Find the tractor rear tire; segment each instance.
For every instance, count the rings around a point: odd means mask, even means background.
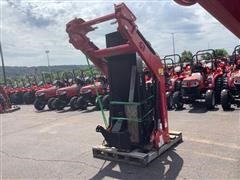
[[[41,101],[39,101],[38,99],[34,101],[34,105],[35,109],[39,111],[43,110],[46,104],[45,102]]]
[[[181,92],[179,91],[177,91],[173,93],[173,105],[176,109],[180,110],[178,109],[182,109],[184,104],[181,102]]]
[[[11,104],[15,104],[14,94],[10,94],[9,97]]]
[[[175,83],[175,87],[174,91],[180,91],[181,90],[182,82],[179,80],[178,79]]]
[[[223,77],[218,77],[215,82],[215,96],[216,104],[220,104],[221,102],[221,92],[223,84]]]
[[[53,105],[56,109],[57,110],[63,110],[65,106],[65,103],[57,98],[53,101]]]
[[[56,109],[54,105],[54,103],[53,103],[56,98],[53,97],[49,99],[47,103],[47,105],[50,111],[51,110],[55,110]]]
[[[34,103],[32,102],[34,102],[36,97],[35,96],[35,91],[31,92],[28,94],[30,95],[29,98],[29,103],[32,104]]]
[[[167,104],[167,109],[169,110],[173,109],[173,97],[171,92],[166,92]]]
[[[110,105],[110,95],[106,94],[108,95],[105,95],[102,99],[103,108],[108,110]]]
[[[225,89],[224,88],[221,92],[221,104],[224,111],[227,111],[231,109],[231,96],[229,90]]]
[[[30,99],[29,101],[30,93],[31,92],[25,92],[23,95],[23,100],[25,104],[30,104]]]
[[[205,99],[206,106],[208,110],[213,109],[214,109],[216,103],[215,98],[215,94],[213,90],[207,90],[206,94]]]
[[[225,75],[222,79],[223,79],[222,82],[222,89],[228,89],[228,79]]]
[[[78,109],[85,110],[87,109],[87,103],[85,101],[83,96],[79,96],[81,97],[78,97],[77,102],[77,106],[80,108]]]
[[[22,93],[14,93],[14,95],[13,95],[15,100],[15,104],[19,105],[22,104],[23,104],[23,97]]]
[[[71,110],[77,110],[79,107],[77,103],[77,101],[78,97],[75,96],[70,99],[70,104]]]

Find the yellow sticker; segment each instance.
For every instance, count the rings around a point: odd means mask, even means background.
[[[163,75],[164,73],[164,72],[163,68],[159,68],[158,71],[159,75]]]

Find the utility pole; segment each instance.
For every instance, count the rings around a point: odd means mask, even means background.
[[[50,51],[48,50],[45,51],[45,52],[47,56],[47,60],[49,73],[51,72],[50,68],[50,64],[49,55],[48,55]]]
[[[4,62],[2,49],[1,42],[0,40],[0,51],[2,64],[2,68],[3,74],[4,84],[7,85],[6,77],[5,68]]]
[[[175,39],[174,34],[176,33],[171,33],[172,37],[172,42],[173,50],[173,54],[175,54]],[[174,64],[176,62],[175,57],[174,55]]]

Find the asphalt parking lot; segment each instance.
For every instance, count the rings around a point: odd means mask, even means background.
[[[21,110],[13,113],[5,114],[0,115],[1,119],[1,135],[2,145],[1,156],[2,178],[5,179],[74,179],[107,179],[111,178],[118,179],[217,179],[240,179],[240,109],[236,109],[230,112],[223,112],[221,108],[207,112],[203,108],[187,109],[180,111],[169,111],[169,118],[170,129],[183,132],[183,140],[185,141],[155,160],[145,168],[125,164],[106,161],[93,158],[91,148],[95,145],[101,144],[103,139],[101,135],[95,132],[95,127],[99,124],[103,124],[100,112],[91,110],[83,112],[77,111],[72,111],[54,112],[49,111],[41,112],[36,112],[32,106],[21,106]]]

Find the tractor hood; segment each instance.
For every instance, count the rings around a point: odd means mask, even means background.
[[[98,89],[102,87],[102,85],[100,82],[96,82],[95,81],[95,86],[94,85],[92,84],[87,85],[82,87],[80,91],[80,93],[85,93],[93,91],[95,91],[95,88],[96,85],[97,90]]]
[[[36,91],[36,96],[38,96],[42,94],[46,94],[45,95],[50,97],[52,96],[55,96],[56,94],[57,87],[56,86],[52,86],[52,87],[45,89],[43,89]]]
[[[74,85],[69,86],[61,88],[60,88],[56,91],[56,95],[63,95],[65,93],[69,95],[70,95],[74,96],[78,94],[79,92],[80,87],[78,85],[74,84]]]
[[[61,88],[58,89],[57,92],[66,91],[67,91],[78,88],[79,87],[75,84],[73,85]]]
[[[192,75],[185,78],[184,79],[183,81],[193,81],[197,80],[198,81],[202,81],[203,79],[202,75],[200,74],[202,73],[192,73]]]
[[[187,77],[183,79],[182,83],[182,87],[195,87],[199,86],[200,82],[203,81],[203,77],[202,77],[201,73],[193,73],[192,75]]]

